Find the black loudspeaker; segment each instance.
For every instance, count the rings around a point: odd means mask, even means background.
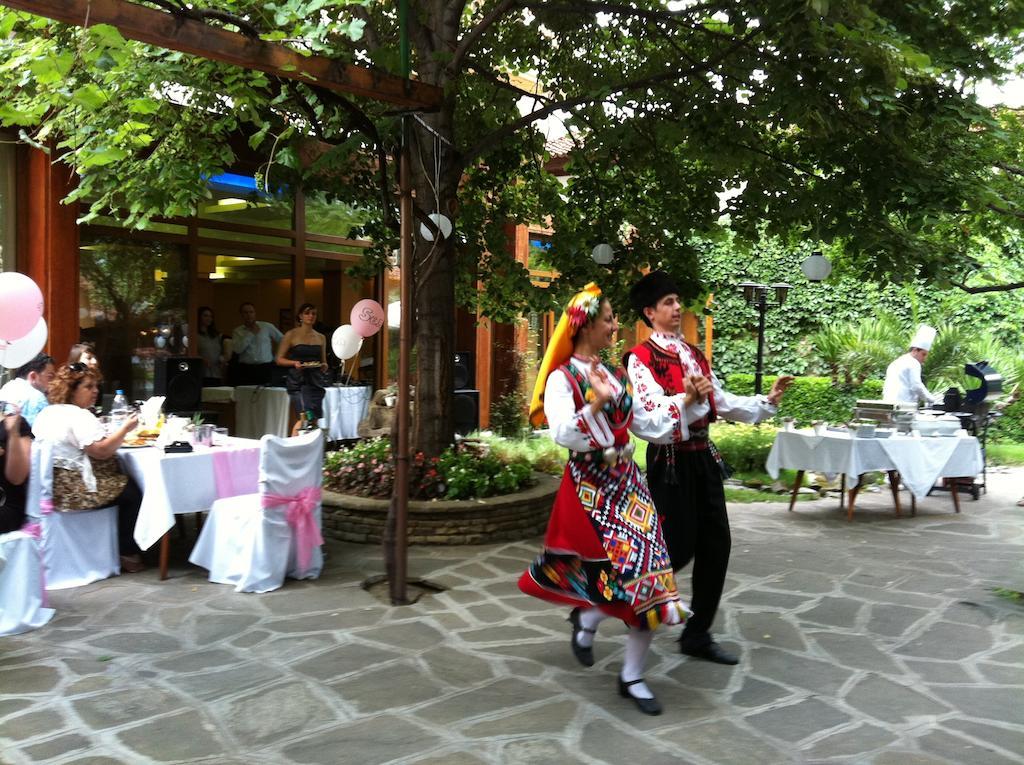
[[[480,390],[464,389],[454,391],[452,401],[452,409],[455,433],[465,436],[479,428]]]
[[[202,393],[203,369],[202,359],[197,357],[164,357],[155,359],[154,394],[165,396],[164,412],[196,411],[200,409]]]
[[[475,387],[475,366],[473,354],[462,352],[458,352],[454,354],[453,365],[453,390],[458,391],[472,389]]]

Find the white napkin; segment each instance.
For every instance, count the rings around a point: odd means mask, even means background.
[[[143,403],[140,409],[140,421],[143,428],[151,428],[156,426],[165,398],[164,396],[153,396]]]

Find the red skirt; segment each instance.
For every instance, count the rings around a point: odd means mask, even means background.
[[[573,460],[567,466],[555,499],[541,554],[519,579],[518,586],[526,594],[554,603],[581,608],[596,607],[632,626],[653,629],[664,620],[667,610],[680,604],[674,578],[658,520],[645,481],[632,460],[608,469],[603,463]]]

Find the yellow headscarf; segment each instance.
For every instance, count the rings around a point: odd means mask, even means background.
[[[578,330],[585,324],[597,316],[602,299],[602,292],[596,284],[592,282],[585,286],[583,290],[571,298],[561,316],[548,345],[537,376],[531,401],[529,417],[531,425],[538,428],[544,424],[544,394],[548,377],[571,357],[573,350],[573,340]]]

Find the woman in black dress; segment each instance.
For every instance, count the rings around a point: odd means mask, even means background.
[[[300,325],[286,332],[278,347],[276,365],[289,368],[286,380],[286,386],[293,406],[300,417],[293,429],[293,435],[304,427],[311,418],[313,425],[323,416],[322,404],[325,394],[327,364],[326,359],[326,337],[312,328],[317,321],[317,309],[312,303],[303,303],[296,312]]]

